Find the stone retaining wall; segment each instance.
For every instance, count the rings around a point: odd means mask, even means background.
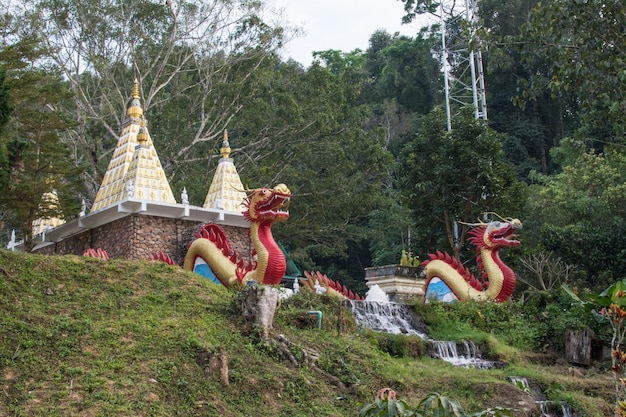
[[[141,259],[150,259],[153,253],[161,251],[171,256],[174,261],[181,265],[187,250],[187,245],[193,241],[193,235],[203,226],[201,222],[137,214],[132,214],[107,224],[69,237],[41,248],[35,253],[48,254],[72,254],[81,255],[89,248],[101,248],[106,251],[110,258]],[[231,246],[244,260],[249,261],[252,247],[247,228],[242,228],[230,226],[221,226],[228,237]]]

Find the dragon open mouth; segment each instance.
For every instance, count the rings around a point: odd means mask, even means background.
[[[261,192],[264,197],[255,204],[254,208],[258,219],[279,221],[283,221],[289,218],[289,213],[288,209],[290,202],[291,192],[284,184],[280,184],[272,189],[263,189]]]
[[[289,213],[288,209],[290,201],[290,195],[276,194],[272,194],[267,200],[260,202],[257,206],[257,212],[259,217],[268,218],[285,218],[285,219],[289,217]]]
[[[492,246],[518,246],[522,243],[514,238],[516,237],[514,233],[518,230],[522,228],[522,224],[519,220],[515,219],[509,222],[494,222],[489,224],[488,229],[488,238]]]

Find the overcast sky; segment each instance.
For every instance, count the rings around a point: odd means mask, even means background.
[[[384,29],[391,34],[398,32],[404,35],[414,36],[424,24],[412,23],[408,25],[401,25],[401,19],[404,14],[402,1],[397,0],[268,0],[269,4],[274,8],[283,10],[284,18],[292,25],[302,27],[305,33],[302,37],[293,40],[287,44],[283,53],[284,58],[292,58],[306,66],[312,62],[312,52],[331,49],[348,52],[358,48],[363,51],[367,49],[370,36],[378,29]]]

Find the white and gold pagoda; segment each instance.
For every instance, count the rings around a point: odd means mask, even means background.
[[[229,144],[227,131],[225,129],[222,145],[220,149],[220,153],[221,157],[218,163],[214,177],[208,191],[203,207],[206,209],[216,209],[231,212],[241,213],[241,204],[247,196],[232,158],[230,158],[231,149]]]
[[[140,102],[138,81],[135,81],[131,103],[127,111],[127,118],[123,124],[121,134],[106,172],[91,209],[94,212],[116,204],[127,198],[133,198],[163,203],[176,204],[171,188],[168,182],[148,131]],[[134,164],[134,169],[131,174],[130,169]]]
[[[32,237],[42,235],[49,230],[58,227],[66,222],[62,218],[54,217],[42,217],[34,220],[32,226]],[[42,203],[49,208],[56,208],[58,205],[58,197],[55,189],[54,191],[43,194]]]

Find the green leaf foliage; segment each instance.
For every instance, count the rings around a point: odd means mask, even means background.
[[[36,219],[53,217],[66,218],[77,213],[80,202],[79,198],[83,185],[80,175],[83,170],[73,159],[70,145],[63,134],[74,126],[73,122],[62,109],[71,101],[71,95],[57,70],[36,65],[43,56],[42,41],[37,39],[26,39],[0,46],[0,59],[7,71],[7,82],[11,93],[10,105],[14,110],[4,133],[0,138],[0,155],[5,154],[4,167],[0,167],[3,173],[0,177],[0,184],[5,189],[0,195],[0,208],[11,213],[13,224],[21,229],[27,250],[32,248],[32,224]],[[43,195],[57,191],[60,204],[50,204]]]
[[[564,141],[562,146],[558,149],[559,158],[567,163],[562,172],[550,177],[540,175],[536,177],[541,185],[533,186],[526,207],[533,225],[531,233],[545,249],[553,251],[567,263],[578,266],[586,275],[586,284],[595,289],[603,288],[626,274],[626,264],[623,257],[626,252],[626,242],[623,237],[626,230],[626,224],[623,219],[626,214],[626,157],[621,150],[609,148],[603,153],[574,151],[571,147],[572,142]]]
[[[427,237],[420,233],[419,239],[428,239],[421,244],[432,251],[437,243],[436,236],[446,237],[450,248],[458,255],[469,227],[465,225],[461,226],[459,245],[455,247],[452,230],[452,221],[475,222],[482,212],[491,211],[512,214],[524,196],[523,188],[517,180],[512,167],[503,161],[502,137],[486,125],[483,120],[475,119],[471,110],[467,108],[457,117],[451,131],[446,131],[444,111],[439,107],[428,115],[419,119],[414,138],[402,151],[400,163],[400,182],[406,204],[411,208],[416,224],[437,228],[439,232]]]
[[[432,393],[422,399],[417,406],[412,410],[405,401],[396,399],[395,391],[388,389],[382,389],[379,393],[374,403],[369,404],[362,408],[359,416],[364,417],[408,417],[412,416],[419,417],[471,417],[488,416],[499,417],[512,416],[512,410],[500,407],[467,414],[463,408],[457,400],[444,396],[438,393]]]
[[[522,37],[528,45],[528,58],[540,57],[547,65],[546,72],[547,86],[554,93],[574,93],[579,101],[584,123],[594,131],[593,137],[587,138],[609,142],[623,143],[626,136],[626,124],[623,116],[626,111],[626,54],[623,41],[626,24],[626,6],[622,0],[605,0],[576,1],[558,0],[537,3],[530,16],[530,20],[523,30]],[[582,130],[581,134],[586,137],[590,130]]]

